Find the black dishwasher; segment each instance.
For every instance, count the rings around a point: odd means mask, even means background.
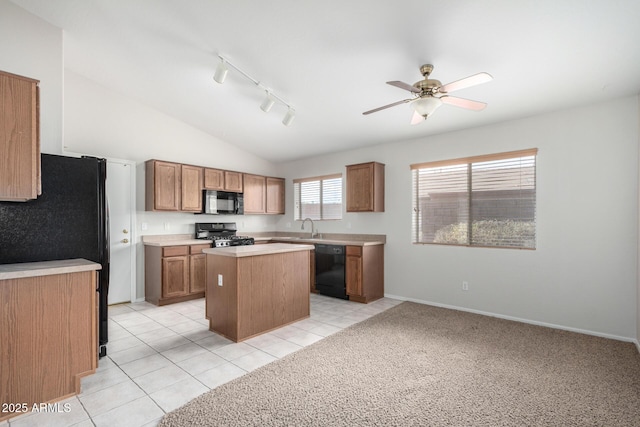
[[[345,246],[321,244],[315,244],[315,251],[316,289],[320,294],[345,299],[349,299],[346,293],[345,274]]]

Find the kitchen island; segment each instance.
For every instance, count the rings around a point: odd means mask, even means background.
[[[269,244],[205,249],[206,259],[206,316],[209,321],[209,329],[234,341],[239,342],[310,316],[310,288],[313,245],[299,244],[273,243]]]
[[[0,306],[2,310],[2,321],[0,325],[0,400],[3,406],[0,415],[0,421],[40,407],[39,405],[60,400],[80,392],[80,378],[95,372],[98,358],[96,271],[101,268],[100,264],[81,259],[64,260],[0,265]]]

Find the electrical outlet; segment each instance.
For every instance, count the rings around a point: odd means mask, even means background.
[[[142,223],[141,224],[141,228],[143,231],[148,229],[148,223],[144,222]]]
[[[218,286],[222,287],[223,285],[223,276],[222,274],[218,274]]]
[[[464,291],[468,291],[469,289],[469,283],[467,281],[463,281],[462,284],[462,290]]]
[[[166,222],[164,224],[164,229],[168,231],[169,229],[170,231],[171,226],[170,228],[170,223]]]

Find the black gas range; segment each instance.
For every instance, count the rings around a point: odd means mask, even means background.
[[[255,243],[254,238],[247,236],[237,236],[237,227],[235,222],[230,223],[195,223],[195,235],[196,239],[212,240],[214,248],[222,247],[235,246],[252,245]]]

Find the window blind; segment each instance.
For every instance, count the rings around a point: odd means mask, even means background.
[[[411,165],[413,182],[413,203],[412,242],[417,243],[449,244],[494,247],[535,248],[536,202],[536,161],[537,149],[520,151]]]
[[[301,220],[308,218],[315,220],[333,220],[342,218],[342,174],[336,174],[317,177],[294,179],[294,205],[295,209],[294,220]]]

